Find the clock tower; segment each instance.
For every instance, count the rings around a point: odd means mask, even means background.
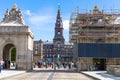
[[[58,56],[62,57],[64,50],[63,52],[64,44],[65,40],[63,36],[63,25],[60,11],[60,6],[58,6],[57,16],[56,19],[55,27],[55,31],[54,35],[55,33],[53,40],[54,48],[54,52],[55,56],[57,56],[60,57]]]

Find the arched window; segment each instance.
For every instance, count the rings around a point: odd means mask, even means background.
[[[60,31],[58,31],[58,35],[60,35]]]
[[[59,42],[57,46],[58,46],[59,49],[60,47],[60,43]]]

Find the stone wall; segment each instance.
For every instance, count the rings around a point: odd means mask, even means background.
[[[89,70],[90,68],[91,67],[92,67],[93,62],[92,58],[77,58],[76,64],[77,68],[77,72],[81,71],[82,70]]]
[[[33,37],[34,39],[33,34],[31,31],[28,26],[1,26],[0,24],[0,35],[1,33],[0,38],[0,43],[1,41],[0,48],[1,46],[0,51],[0,57],[1,59],[3,55],[3,51],[4,47],[8,44],[11,44],[15,46],[16,48],[16,69],[25,70],[30,70],[32,69],[33,53]]]
[[[107,65],[107,72],[112,75],[119,76],[120,76],[120,65]]]

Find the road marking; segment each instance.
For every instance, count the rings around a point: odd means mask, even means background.
[[[53,77],[55,72],[52,72],[48,78],[47,80],[52,80]]]

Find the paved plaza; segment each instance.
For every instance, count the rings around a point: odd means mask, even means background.
[[[55,72],[53,69],[49,68],[45,69],[47,68],[35,68],[34,70],[29,72],[17,70],[2,70],[2,72],[0,74],[0,80],[120,80],[120,77],[116,77],[112,75],[107,74],[107,72],[105,71],[82,71],[78,73],[72,70],[72,69],[70,70],[61,68],[56,70]]]
[[[43,68],[38,68],[34,69],[34,70],[29,72],[21,71],[15,71],[17,72],[12,71],[10,71],[17,74],[14,74],[15,76],[12,75],[7,77],[7,76],[4,78],[0,78],[0,79],[1,80],[93,80],[93,79],[87,76],[80,73],[77,73],[70,70],[66,70],[62,68],[61,69],[57,69],[55,72],[53,69],[47,68],[49,69]],[[4,73],[8,71],[3,71],[0,75],[0,77],[2,76],[6,76],[2,73]],[[9,72],[9,71],[7,72],[11,74],[13,74]]]
[[[26,73],[26,71],[14,70],[2,70],[0,74],[0,80],[3,80],[3,78],[9,77],[21,74]]]

